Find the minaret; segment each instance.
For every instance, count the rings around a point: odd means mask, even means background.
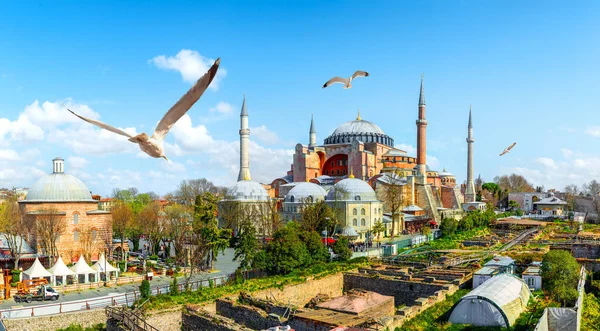
[[[251,180],[249,164],[249,139],[250,131],[248,127],[248,114],[246,106],[246,99],[244,94],[244,97],[240,116],[241,124],[239,132],[240,136],[240,169],[238,177],[238,181],[247,180]]]
[[[315,115],[311,116],[311,121],[309,135],[309,148],[314,147],[317,145],[316,140],[316,131],[314,127],[314,116]]]
[[[423,79],[424,81],[423,73],[421,79],[421,84],[419,100],[418,107],[418,119],[416,120],[417,130],[417,173],[421,178],[422,183],[425,184],[427,183],[426,161],[426,130],[427,122],[425,118],[426,105],[425,101],[424,88]]]
[[[465,193],[465,202],[475,202],[476,195],[475,190],[473,172],[473,141],[474,143],[473,132],[472,120],[471,111],[471,106],[470,108],[469,114],[468,131],[468,136],[466,140],[468,147],[467,172],[467,181]]]

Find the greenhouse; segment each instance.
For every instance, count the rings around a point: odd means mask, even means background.
[[[529,288],[521,279],[509,274],[501,274],[490,279],[485,282],[459,300],[454,306],[450,314],[449,322],[456,324],[470,324],[476,326],[491,326],[510,327],[525,309],[531,294]]]

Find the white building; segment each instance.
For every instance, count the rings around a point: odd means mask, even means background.
[[[530,290],[541,290],[542,288],[542,284],[541,269],[539,265],[533,265],[529,267],[522,273],[522,277],[523,281],[527,284]]]
[[[496,267],[500,273],[503,273],[514,274],[516,267],[515,261],[512,258],[504,256],[495,256],[493,259],[484,264],[484,266],[489,267]]]
[[[497,267],[491,266],[487,267],[487,266],[476,271],[473,276],[473,289],[475,289],[486,281],[499,274],[500,274],[500,272]]]

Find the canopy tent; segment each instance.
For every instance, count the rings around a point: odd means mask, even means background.
[[[511,327],[520,314],[525,310],[531,294],[527,284],[521,279],[515,276],[508,274],[501,274],[490,279],[485,282],[466,295],[453,307],[450,315],[449,322],[456,324],[470,324],[476,326],[498,326],[506,328]]]
[[[104,254],[101,254],[99,260],[91,267],[99,273],[107,273],[109,276],[111,272],[115,272],[117,276],[120,270],[116,268],[107,262]],[[105,274],[105,280],[107,276]]]
[[[54,266],[47,270],[52,274],[53,278],[53,285],[56,285],[56,276],[61,277],[61,279],[65,284],[64,277],[69,276],[74,276],[76,273],[69,269],[64,263],[64,262],[60,256],[56,262],[55,262]]]
[[[48,277],[52,277],[52,274],[45,269],[37,257],[36,258],[32,266],[27,270],[22,273],[29,279]]]
[[[82,254],[79,259],[75,265],[70,268],[72,271],[78,275],[85,275],[85,278],[84,283],[88,283],[88,278],[90,273],[91,274],[97,275],[97,271],[91,268],[87,263]]]

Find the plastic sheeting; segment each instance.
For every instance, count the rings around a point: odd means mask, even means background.
[[[535,329],[535,331],[577,331],[577,312],[570,308],[546,308]]]
[[[453,308],[449,320],[451,323],[460,324],[471,324],[477,326],[493,326],[510,327],[521,313],[525,310],[530,296],[530,292],[526,284],[520,279],[512,275],[506,274],[501,274],[488,280],[462,298]]]

